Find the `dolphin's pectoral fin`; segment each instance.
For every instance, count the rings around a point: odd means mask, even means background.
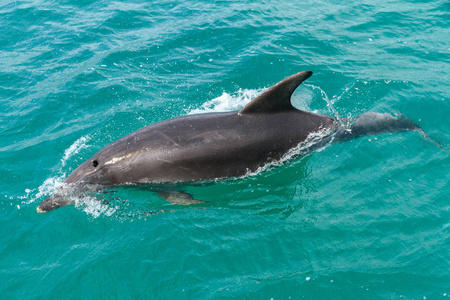
[[[247,104],[243,109],[239,111],[239,114],[254,113],[270,113],[274,112],[296,110],[291,103],[291,97],[296,88],[305,80],[312,75],[312,71],[304,71],[293,75],[283,80],[271,87]]]
[[[192,195],[186,192],[172,190],[174,191],[164,191],[158,190],[160,191],[155,191],[157,194],[165,200],[172,203],[172,204],[185,205],[190,205],[195,204],[206,203],[206,201],[196,200],[194,199]]]

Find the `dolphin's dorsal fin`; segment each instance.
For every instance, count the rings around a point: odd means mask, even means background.
[[[239,111],[239,114],[256,113],[265,113],[281,111],[295,110],[291,103],[291,97],[294,91],[301,83],[312,75],[312,71],[302,71],[304,72],[297,73],[283,80],[271,87],[247,104],[243,109]]]

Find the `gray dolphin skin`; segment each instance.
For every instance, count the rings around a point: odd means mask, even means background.
[[[329,116],[310,113],[294,108],[291,103],[291,95],[301,83],[313,74],[309,70],[290,76],[265,91],[249,103],[240,111],[182,116],[153,124],[132,133],[106,146],[73,171],[63,183],[76,184],[121,185],[133,183],[151,183],[190,182],[221,179],[244,176],[271,162],[279,160],[290,150],[306,140],[311,133],[325,132],[322,142],[341,141],[369,134],[400,131],[415,130],[420,127],[404,117],[395,117],[389,114],[367,113],[358,118],[349,129],[344,129],[340,122]],[[46,212],[72,203],[56,191],[54,195],[44,200],[37,208],[37,212]],[[169,201],[180,204],[189,204],[203,202],[194,199],[189,194],[179,191],[159,191],[159,195]]]

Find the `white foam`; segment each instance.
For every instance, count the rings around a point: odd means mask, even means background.
[[[260,94],[265,89],[240,89],[234,94],[229,94],[225,92],[220,96],[204,103],[200,108],[194,109],[188,112],[188,114],[196,114],[216,112],[236,111],[241,109],[247,104],[254,98]]]
[[[112,216],[115,212],[116,208],[109,205],[103,203],[93,195],[87,195],[81,196],[76,196],[71,198],[75,203],[75,207],[80,208],[85,212],[90,215],[94,218],[96,218],[102,215],[108,216],[108,217]]]
[[[62,175],[52,177],[45,180],[43,184],[38,188],[38,193],[36,194],[36,198],[40,198],[50,194],[52,193],[63,185],[65,174],[60,174]]]

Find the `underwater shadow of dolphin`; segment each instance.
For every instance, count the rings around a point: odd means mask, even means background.
[[[324,136],[309,149],[313,150],[327,143],[343,141],[367,135],[389,132],[420,130],[418,126],[408,119],[402,116],[395,117],[390,114],[369,112],[359,117],[349,129],[344,128],[341,123],[329,116],[310,113],[294,108],[291,103],[291,97],[294,91],[301,83],[312,75],[312,71],[305,71],[293,75],[272,86],[254,99],[239,111],[181,116],[153,124],[136,131],[106,146],[74,170],[63,183],[67,184],[120,185],[132,183],[151,183],[194,182],[244,176],[272,162],[278,161],[292,149],[305,142],[312,133],[322,132]],[[168,201],[179,204],[191,204],[204,202],[193,199],[192,195],[182,191],[161,189],[156,191],[160,196]],[[37,208],[37,212],[45,212],[74,203],[57,190],[54,195],[45,199]]]

